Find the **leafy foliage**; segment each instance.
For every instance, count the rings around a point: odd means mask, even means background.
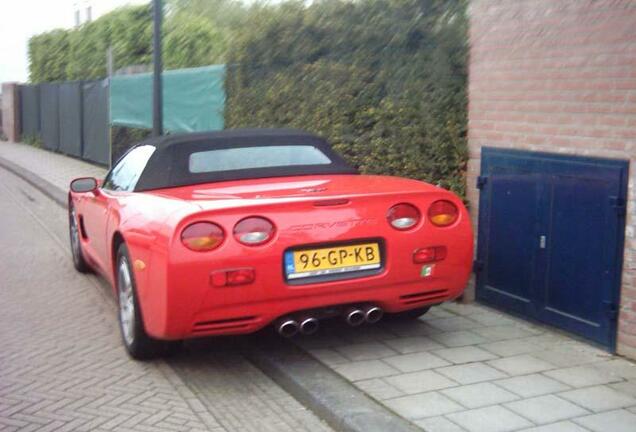
[[[67,80],[92,79],[105,77],[107,68],[107,49],[112,46],[115,69],[134,64],[150,64],[152,54],[151,41],[152,30],[151,21],[151,12],[149,6],[136,6],[118,9],[76,29],[68,30],[57,30],[32,37],[29,41],[30,79],[32,83]]]
[[[107,49],[112,47],[115,70],[132,65],[149,65],[152,60],[152,11],[150,5],[123,7],[107,14],[94,21],[72,30],[57,30],[32,37],[29,42],[30,78],[33,83],[68,80],[83,80],[101,78],[107,75]],[[165,37],[163,47],[164,60],[166,68],[175,68],[199,66],[222,62],[227,46],[220,32],[205,18],[183,13],[176,13],[168,16],[164,26]]]
[[[180,14],[173,17],[167,24],[167,33],[163,44],[164,58],[164,65],[166,69],[173,69],[202,66],[223,63],[224,57],[227,47],[223,35],[205,18]]]
[[[227,127],[274,126],[296,127],[322,134],[355,166],[367,173],[401,175],[436,183],[463,194],[466,153],[466,32],[465,3],[460,0],[369,0],[354,2],[328,0],[306,7],[299,2],[252,9],[244,30],[230,50],[227,89],[226,121]]]
[[[350,162],[364,172],[406,176],[436,183],[463,194],[466,153],[466,75],[467,39],[466,0],[317,0],[308,6],[302,1],[293,0],[275,4],[255,3],[248,7],[237,0],[167,0],[164,46],[164,60],[167,68],[183,68],[223,62],[228,63],[226,117],[226,127],[297,127],[318,133],[329,139]],[[77,29],[67,31],[58,30],[33,37],[29,44],[31,78],[33,82],[96,78],[106,75],[106,49],[113,46],[115,68],[151,62],[151,11],[149,5],[119,9]],[[136,139],[143,132],[114,130],[114,143]]]
[[[65,80],[67,78],[66,69],[69,63],[70,53],[69,32],[62,30],[53,30],[53,31],[34,36],[29,41],[30,78],[32,82],[57,81]]]

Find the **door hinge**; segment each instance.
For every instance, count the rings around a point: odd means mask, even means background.
[[[483,262],[479,260],[475,260],[473,263],[473,271],[474,273],[478,273],[482,271],[484,267],[484,263]]]
[[[476,185],[477,189],[481,190],[486,184],[488,180],[488,177],[486,176],[478,176],[476,180]]]
[[[603,305],[604,304],[607,317],[612,321],[616,321],[618,318],[618,308],[616,304],[612,302],[603,301]]]
[[[609,196],[610,204],[615,210],[618,216],[622,217],[626,216],[626,204],[625,199],[619,197],[613,196]]]

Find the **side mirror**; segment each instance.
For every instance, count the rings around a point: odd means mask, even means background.
[[[95,178],[91,177],[87,177],[83,178],[79,178],[75,179],[71,182],[70,187],[71,191],[77,193],[82,193],[93,192],[97,190],[98,186],[98,182]]]

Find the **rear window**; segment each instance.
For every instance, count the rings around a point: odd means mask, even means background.
[[[262,168],[316,165],[328,165],[332,163],[331,159],[319,149],[311,145],[282,145],[278,146],[258,146],[215,149],[191,153],[188,166],[191,173],[207,173]]]

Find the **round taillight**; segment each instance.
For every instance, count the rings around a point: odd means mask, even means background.
[[[197,222],[186,227],[181,234],[181,240],[184,246],[193,251],[209,251],[217,248],[222,242],[224,238],[224,231],[217,225],[210,222]]]
[[[429,207],[428,214],[428,218],[435,226],[442,227],[448,226],[454,223],[458,219],[459,213],[457,206],[450,201],[440,200],[435,202]]]
[[[243,244],[251,246],[260,245],[266,243],[273,237],[275,230],[274,225],[267,219],[259,217],[249,217],[238,222],[234,228],[233,234],[236,240]]]
[[[407,230],[417,225],[420,219],[420,212],[414,205],[402,203],[403,204],[398,204],[390,208],[387,215],[387,219],[391,226],[399,230]]]

